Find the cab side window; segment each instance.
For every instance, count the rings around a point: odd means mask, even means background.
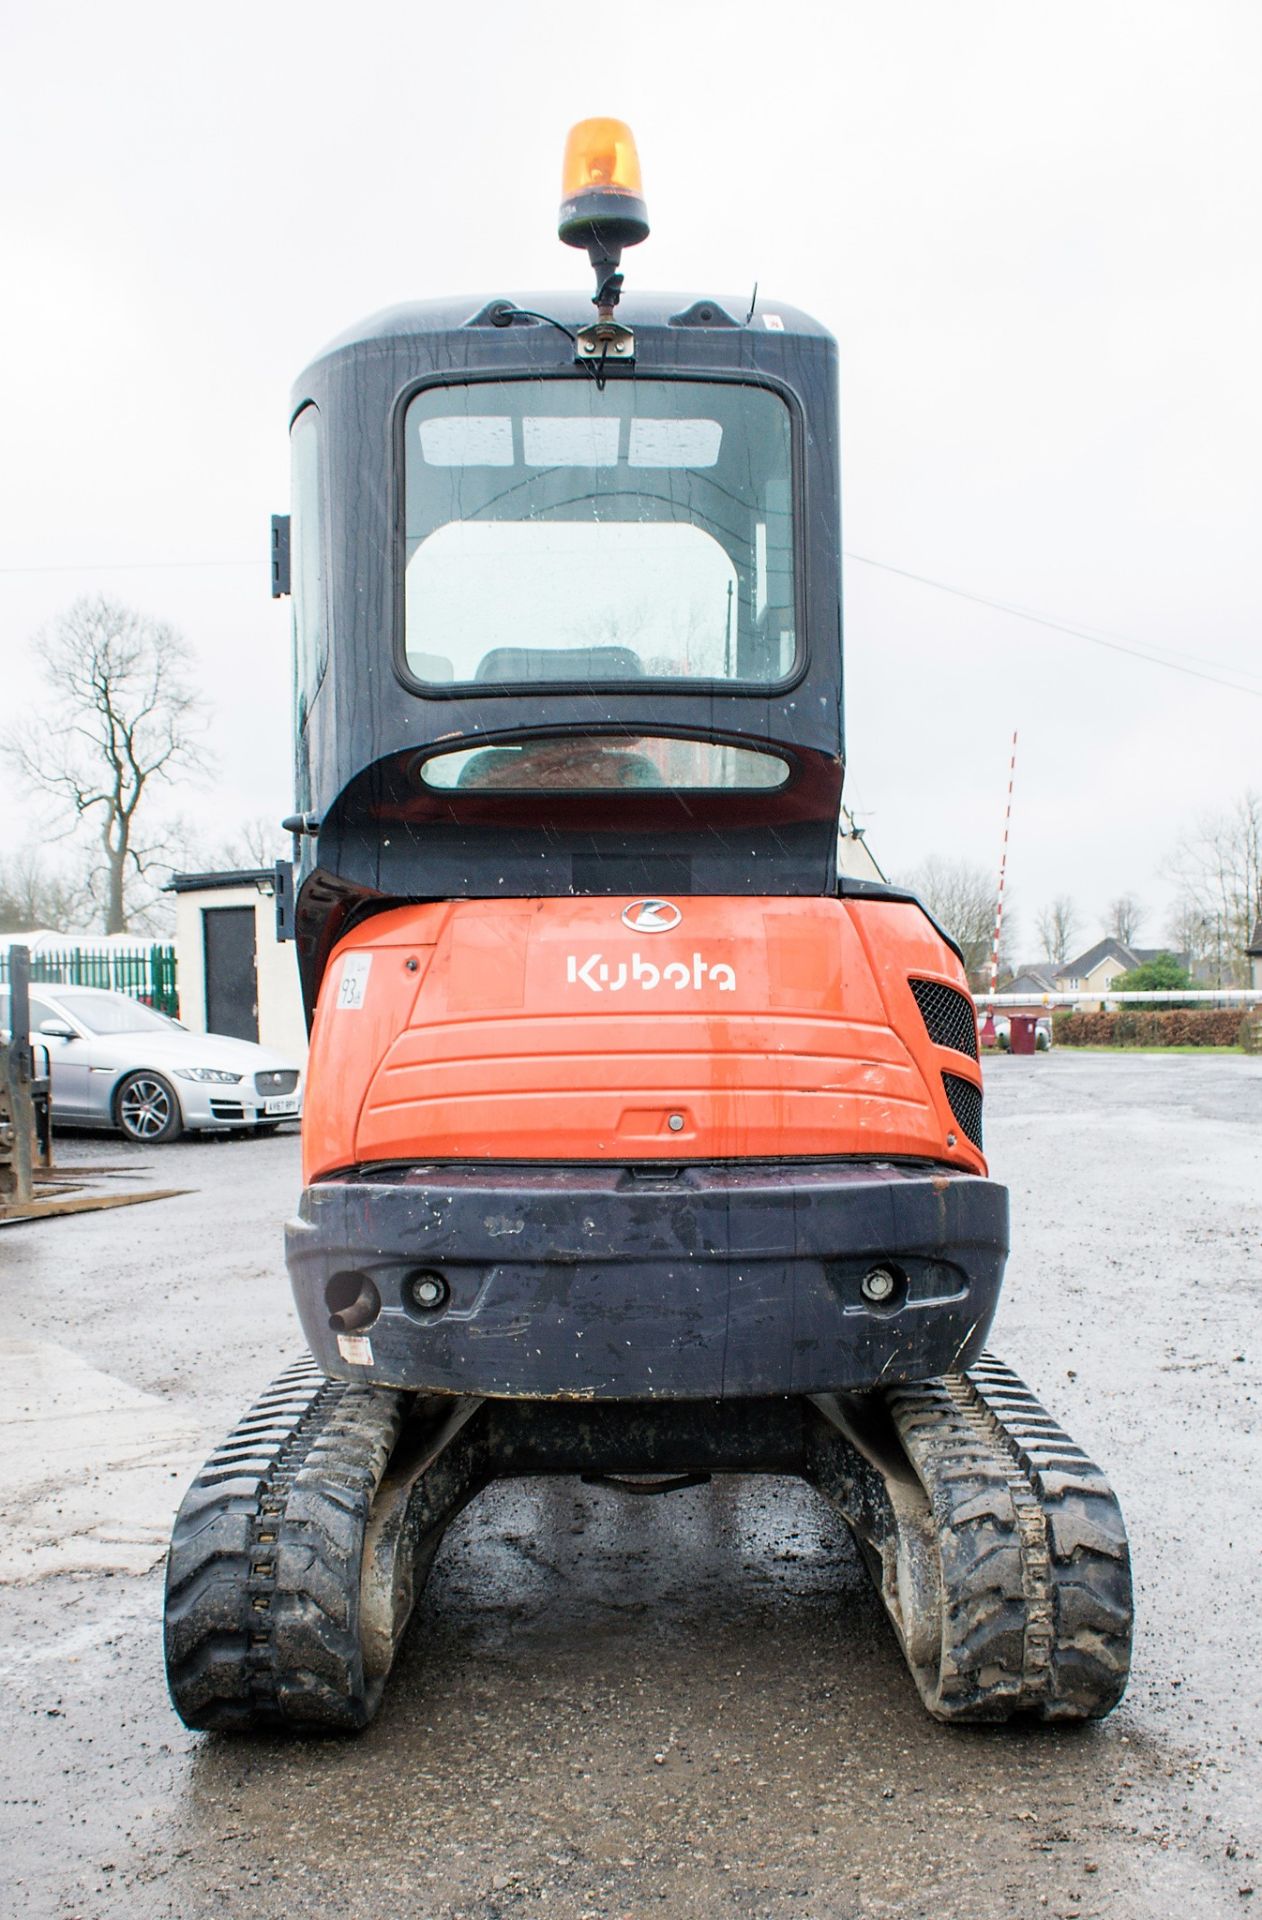
[[[320,447],[320,416],[317,408],[310,404],[297,416],[291,431],[291,564],[296,722],[301,730],[323,678],[328,658],[328,626]]]

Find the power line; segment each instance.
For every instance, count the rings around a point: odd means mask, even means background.
[[[1017,604],[990,597],[848,549],[846,559],[979,605],[1130,657],[1262,699],[1262,686],[1251,686],[1167,656],[1172,650],[1150,650],[1068,622],[1058,621]],[[24,566],[0,566],[0,575],[142,572],[146,571],[248,568],[267,569],[268,560],[225,559],[211,560],[180,560],[121,563],[85,563]],[[1247,669],[1223,667],[1224,674],[1245,673],[1247,678],[1262,678],[1249,675]]]
[[[270,563],[265,559],[239,559],[154,561],[127,563],[97,563],[57,564],[26,566],[0,566],[0,574],[7,575],[31,574],[55,574],[89,572],[108,572],[255,567],[266,569]]]
[[[1246,685],[1237,680],[1222,678],[1201,668],[1187,665],[1174,658],[1163,658],[1160,653],[1104,636],[1083,627],[1055,620],[1015,604],[988,597],[847,549],[844,557],[866,566],[907,579],[953,596],[1091,643],[1128,656],[1227,688],[1262,698],[1262,687]],[[1247,669],[1232,668],[1225,671],[1249,674]]]

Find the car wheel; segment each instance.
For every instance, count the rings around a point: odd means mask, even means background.
[[[151,1071],[137,1071],[126,1076],[117,1089],[114,1102],[115,1122],[121,1132],[132,1140],[146,1145],[175,1139],[182,1130],[182,1117],[176,1092],[163,1077]]]

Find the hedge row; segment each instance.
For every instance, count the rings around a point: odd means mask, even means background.
[[[1054,1013],[1053,1022],[1055,1043],[1070,1046],[1168,1047],[1173,1046],[1231,1046],[1242,1039],[1242,1015],[1239,1008],[1159,1009],[1126,1008],[1113,1012],[1092,1012],[1077,1010]]]

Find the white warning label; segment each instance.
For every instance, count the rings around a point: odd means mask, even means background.
[[[365,1004],[366,990],[373,957],[370,953],[349,953],[343,959],[336,1003],[338,1011],[359,1010]]]
[[[340,1334],[337,1337],[337,1346],[342,1359],[351,1365],[368,1366],[373,1365],[373,1352],[370,1338],[366,1335]]]

